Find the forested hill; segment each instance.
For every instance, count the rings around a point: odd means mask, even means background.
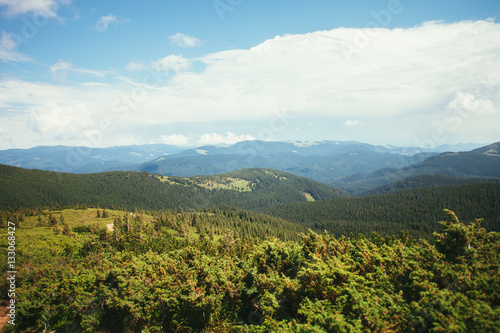
[[[376,232],[383,234],[396,234],[403,230],[408,230],[414,236],[430,240],[437,227],[435,221],[443,218],[443,209],[451,209],[461,216],[463,221],[472,221],[476,218],[484,218],[483,226],[488,230],[500,231],[500,183],[484,183],[480,184],[448,186],[429,188],[422,188],[381,195],[321,201],[309,203],[303,203],[287,204],[270,208],[266,212],[275,216],[294,222],[303,224],[314,230],[326,230],[330,233],[337,236],[352,234]]]
[[[383,194],[399,191],[427,187],[432,187],[445,186],[460,185],[484,183],[496,182],[500,182],[500,179],[490,178],[481,178],[473,177],[469,178],[461,177],[456,177],[443,174],[438,174],[434,175],[421,175],[404,178],[395,182],[375,188],[375,189],[364,192],[359,195],[360,196]]]
[[[155,210],[168,209],[197,209],[225,205],[229,205],[244,209],[262,209],[276,204],[319,199],[337,198],[340,194],[332,188],[317,182],[280,171],[265,169],[256,169],[242,170],[232,173],[207,177],[198,177],[186,178],[151,175],[144,172],[112,172],[93,174],[71,174],[37,170],[28,170],[10,166],[0,165],[0,209],[36,208],[42,206],[64,206],[78,204],[92,206],[114,206],[131,210],[138,208]]]

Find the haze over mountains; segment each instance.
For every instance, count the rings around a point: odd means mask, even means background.
[[[102,148],[72,147],[67,146],[39,147],[28,149],[12,149],[0,151],[0,164],[15,166],[24,168],[75,173],[93,173],[107,171],[144,171],[169,176],[188,177],[198,175],[212,175],[247,168],[268,168],[286,171],[296,175],[322,182],[350,193],[357,194],[396,182],[409,177],[441,174],[457,177],[468,178],[473,177],[500,178],[500,157],[498,153],[498,143],[486,146],[477,144],[448,145],[429,149],[417,147],[378,146],[352,141],[294,142],[244,141],[228,146],[205,146],[187,149],[182,147],[161,144]],[[433,181],[449,183],[449,178],[445,180],[442,177]]]

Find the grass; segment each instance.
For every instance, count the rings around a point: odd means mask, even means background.
[[[214,180],[207,180],[201,183],[198,183],[198,185],[209,189],[220,189],[231,190],[241,192],[251,192],[253,186],[252,182],[242,179],[236,178],[232,178],[228,177],[218,181]]]
[[[302,193],[306,198],[307,201],[311,202],[315,201],[315,199],[311,194],[306,192],[302,192]]]
[[[156,176],[159,180],[170,185],[179,185],[189,187],[187,186],[196,185],[212,190],[218,189],[231,190],[241,192],[251,192],[253,188],[253,183],[247,180],[237,178],[227,177],[215,177],[211,179],[206,179],[206,177],[198,178],[199,177],[188,178],[184,178],[185,183],[180,183],[167,176]]]

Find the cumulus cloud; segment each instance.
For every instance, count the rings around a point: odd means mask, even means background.
[[[45,105],[36,107],[32,107],[31,115],[34,129],[45,139],[71,140],[77,138],[86,131],[91,130],[95,125],[91,118],[87,108],[83,105],[78,105],[74,106],[68,105],[62,105],[55,102],[51,102]]]
[[[193,37],[179,32],[175,34],[168,37],[170,39],[171,43],[171,44],[175,44],[181,47],[196,47],[201,45],[201,41],[197,38]]]
[[[227,131],[225,135],[224,135],[213,132],[213,133],[202,134],[198,140],[198,144],[203,145],[227,144],[234,144],[238,142],[255,140],[255,137],[247,134],[238,135]]]
[[[152,67],[157,71],[163,71],[168,72],[173,70],[178,73],[185,70],[189,69],[191,66],[191,62],[187,59],[179,55],[170,55],[152,62]]]
[[[3,31],[0,40],[0,61],[5,62],[24,62],[31,61],[31,58],[16,51],[15,49],[17,45],[10,35],[7,32]]]
[[[212,53],[196,59],[189,59],[179,55],[170,55],[147,64],[160,72],[150,71],[135,82],[129,78],[110,88],[99,87],[101,95],[87,92],[95,87],[69,90],[67,86],[17,82],[0,79],[0,108],[11,109],[22,103],[29,105],[45,105],[47,98],[40,95],[40,91],[65,105],[73,105],[78,96],[86,96],[87,110],[100,110],[104,112],[115,109],[127,115],[126,123],[132,128],[177,123],[227,123],[233,133],[251,133],[242,124],[259,123],[271,130],[281,129],[284,122],[275,114],[275,110],[286,110],[301,120],[319,119],[326,124],[330,118],[333,124],[347,132],[352,132],[352,125],[364,123],[363,132],[378,142],[383,128],[384,140],[397,143],[402,132],[409,137],[444,117],[449,122],[456,117],[458,110],[469,110],[482,119],[480,125],[471,117],[460,125],[460,133],[479,130],[483,136],[497,137],[499,119],[498,106],[500,102],[500,44],[492,41],[500,40],[500,24],[491,20],[448,23],[430,22],[409,28],[383,29],[340,28],[303,34],[277,36],[248,49],[236,49]],[[233,141],[229,134],[207,133],[197,139],[202,144]],[[54,76],[75,72],[76,68],[64,60],[54,67]],[[193,61],[201,61],[204,65],[202,70],[191,70]],[[369,36],[369,42],[361,45],[356,37],[362,34]],[[129,98],[114,104],[108,96],[124,96]],[[139,70],[142,65],[130,63],[127,70]],[[205,132],[217,131],[224,133],[225,129],[218,127]],[[26,90],[38,97],[27,97]],[[282,130],[295,129],[296,124]],[[262,128],[255,128],[255,137]]]
[[[185,146],[189,145],[190,138],[184,135],[180,134],[172,134],[170,135],[161,135],[161,142],[165,144],[172,145],[181,146]]]
[[[10,147],[30,147],[43,144],[48,145],[60,144],[77,145],[94,145],[95,140],[90,142],[84,134],[91,129],[99,129],[103,118],[110,118],[116,126],[122,124],[116,120],[123,115],[110,113],[110,92],[112,88],[100,86],[79,84],[75,86],[26,81],[15,79],[5,79],[0,79],[0,124],[10,133],[14,134],[9,136]],[[114,145],[113,137],[109,134],[104,137],[103,145]],[[97,124],[91,126],[90,120],[95,120]]]
[[[57,13],[61,5],[69,5],[73,2],[70,0],[5,0],[0,0],[0,7],[4,7],[4,10],[2,12],[4,15],[13,17],[26,14],[41,15],[45,16],[49,18],[58,18]]]
[[[455,111],[468,117],[473,114],[493,114],[497,112],[491,100],[487,99],[477,98],[473,93],[469,93],[457,92],[453,100],[449,102],[445,109]]]

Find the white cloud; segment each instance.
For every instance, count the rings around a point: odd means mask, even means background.
[[[105,76],[105,72],[74,67],[71,62],[67,62],[61,59],[57,63],[50,67],[51,74],[55,79],[63,81],[65,80],[68,73],[75,73],[85,75],[89,75],[103,78]]]
[[[238,142],[255,140],[254,136],[244,134],[240,135],[235,134],[230,132],[226,132],[226,135],[222,135],[214,132],[215,133],[209,133],[201,135],[198,140],[198,144],[203,145],[227,144],[234,144]]]
[[[27,56],[15,51],[15,49],[17,46],[15,42],[7,32],[3,31],[0,40],[0,61],[5,62],[25,62],[32,60]]]
[[[363,125],[363,123],[362,123],[357,120],[347,120],[344,122],[344,126],[356,126]]]
[[[52,76],[57,79],[60,80],[65,80],[68,70],[72,67],[71,63],[63,61],[64,60],[59,60],[57,63],[50,67],[50,71]]]
[[[126,70],[131,71],[142,71],[146,69],[147,68],[145,64],[141,62],[135,61],[131,61],[133,62],[128,63],[125,67]]]
[[[152,62],[152,66],[154,70],[159,71],[163,71],[167,72],[172,70],[178,73],[185,70],[189,69],[191,66],[191,62],[187,59],[179,55],[170,55]]]
[[[111,15],[103,16],[101,17],[96,24],[96,26],[95,26],[98,31],[104,31],[108,29],[109,24],[118,22],[117,18],[114,15],[110,14]]]
[[[82,83],[82,85],[87,86],[93,86],[108,87],[111,85],[109,84],[108,84],[100,82],[84,82],[86,83]]]
[[[39,133],[44,139],[49,139],[68,140],[77,138],[95,126],[86,107],[83,105],[70,106],[72,105],[62,105],[55,102],[51,102],[45,105],[36,107],[32,107],[31,115],[35,131]]]
[[[168,37],[171,41],[171,44],[175,44],[181,47],[196,47],[201,45],[201,41],[197,38],[196,38],[179,32],[174,35]]]
[[[118,111],[118,115],[128,115],[123,122],[130,132],[139,127],[144,130],[140,136],[149,141],[145,128],[157,128],[164,124],[183,123],[186,129],[192,123],[218,125],[203,131],[208,133],[192,140],[205,144],[233,141],[229,134],[218,134],[230,129],[234,133],[250,133],[259,138],[258,132],[266,129],[282,135],[290,132],[290,139],[296,139],[294,128],[312,121],[316,126],[300,126],[303,140],[309,140],[306,133],[317,139],[328,139],[337,133],[332,128],[348,133],[355,132],[347,125],[363,124],[364,138],[397,144],[403,134],[410,145],[413,136],[423,135],[422,140],[431,135],[437,120],[457,127],[457,121],[451,122],[464,107],[475,115],[461,122],[457,135],[469,132],[472,139],[462,140],[477,142],[472,133],[480,131],[482,142],[487,142],[486,137],[498,139],[500,92],[500,44],[494,41],[500,40],[500,24],[490,21],[459,22],[450,24],[433,22],[406,29],[378,29],[376,34],[364,48],[355,42],[356,35],[368,30],[341,28],[304,34],[278,36],[249,49],[229,50],[206,55],[197,59],[187,59],[180,55],[172,55],[151,62],[151,66],[161,72],[144,71],[144,75],[134,78],[117,78],[120,83],[110,87],[55,85],[0,78],[0,114],[24,109],[20,106],[46,105],[51,100],[64,105],[85,105],[92,114]],[[64,73],[83,74],[85,70],[76,68],[63,60],[53,68],[53,75],[64,77]],[[293,123],[292,119],[276,117],[275,110],[287,110],[303,123]],[[191,61],[202,61],[206,67],[200,71],[191,70]],[[350,63],[344,54],[346,49],[351,50]],[[141,68],[141,65],[131,63],[128,69]],[[157,131],[150,136],[158,138],[162,134]],[[10,124],[2,122],[2,126],[10,130]],[[331,129],[316,132],[318,127]],[[114,97],[119,98],[119,103],[113,104]],[[218,124],[227,124],[227,130]]]
[[[126,23],[131,21],[127,18],[120,19],[115,16],[116,15],[110,14],[106,16],[102,16],[98,21],[95,26],[96,30],[102,32],[107,30],[110,24],[115,23]]]
[[[3,14],[9,16],[13,17],[30,13],[34,15],[41,15],[45,16],[49,18],[58,18],[57,13],[59,9],[60,5],[69,5],[73,2],[69,0],[4,0],[0,0],[0,7],[4,7]]]
[[[97,146],[95,139],[91,140],[84,135],[90,130],[101,129],[101,120],[109,118],[115,126],[124,125],[119,117],[123,115],[110,113],[112,100],[109,95],[113,93],[113,88],[92,85],[88,86],[79,84],[75,86],[34,82],[5,78],[0,80],[0,123],[8,132],[9,142],[8,146],[4,142],[3,147],[32,147],[38,145],[54,145],[59,144],[74,145]],[[116,144],[116,135],[107,132],[99,146],[108,146]],[[90,119],[95,120],[95,124],[91,126]],[[104,131],[108,126],[104,123]]]
[[[470,93],[457,92],[453,100],[448,103],[446,109],[457,112],[458,114],[462,114],[465,118],[473,114],[493,114],[499,112],[494,107],[492,101],[488,99],[477,98],[474,94]]]
[[[185,146],[189,145],[190,138],[184,135],[180,134],[172,134],[170,135],[161,135],[161,142],[165,144],[172,145],[181,146]]]

